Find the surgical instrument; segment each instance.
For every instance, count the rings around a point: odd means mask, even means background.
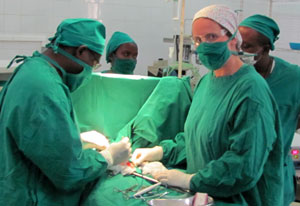
[[[161,185],[163,183],[159,182],[146,188],[139,191],[132,196],[134,197],[141,196],[143,194],[148,192]]]

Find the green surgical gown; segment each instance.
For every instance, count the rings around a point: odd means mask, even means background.
[[[184,135],[180,135],[180,144],[171,144],[170,141],[161,143],[165,152],[162,161],[166,161],[170,156],[172,161],[176,161],[174,152],[181,152],[178,158],[183,159],[182,145],[185,141],[185,149],[187,165],[187,173],[195,174],[191,180],[190,187],[192,191],[205,192],[214,198],[216,205],[246,205],[281,206],[283,199],[283,148],[282,144],[279,117],[275,101],[265,81],[255,70],[253,66],[243,65],[234,75],[216,78],[212,71],[201,79],[194,95],[192,103],[185,125]]]
[[[295,198],[293,178],[295,171],[292,159],[290,153],[290,147],[295,133],[300,112],[300,70],[299,66],[291,64],[279,58],[274,57],[275,62],[275,66],[272,72],[266,79],[267,82],[277,102],[280,114],[284,147],[284,166],[285,184],[285,194],[284,192],[285,201],[284,205],[289,205]]]
[[[92,149],[82,150],[82,145],[76,125],[74,121],[73,109],[68,88],[62,81],[56,70],[45,60],[40,57],[32,57],[26,59],[24,63],[16,69],[13,77],[3,89],[0,95],[0,139],[1,143],[0,150],[0,205],[18,206],[21,205],[40,205],[45,206],[64,205],[71,206],[79,204],[81,194],[87,184],[99,178],[106,170],[107,164],[102,155]]]

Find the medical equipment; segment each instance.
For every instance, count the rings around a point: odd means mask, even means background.
[[[197,193],[193,196],[189,196],[185,195],[180,198],[174,198],[170,199],[170,198],[157,199],[153,199],[148,202],[149,205],[156,206],[212,206],[214,201],[213,202],[213,198],[207,195],[207,193]]]
[[[155,183],[159,183],[159,181],[155,179],[151,178],[147,176],[145,176],[136,172],[131,173],[136,176],[140,177],[151,182]]]
[[[196,53],[192,50],[193,46],[193,42],[191,36],[192,35],[185,35],[183,39],[183,44],[182,57],[182,61],[187,63],[191,63],[191,55]],[[178,35],[173,35],[173,37],[171,38],[163,38],[163,42],[166,43],[173,43],[173,46],[174,50],[170,50],[171,54],[170,52],[169,57],[172,58],[174,53],[175,55],[173,60],[177,62],[179,61],[179,55],[180,57],[179,50],[180,45],[179,39],[180,41],[180,36]]]
[[[148,192],[161,185],[163,183],[159,182],[155,184],[143,189],[139,191],[133,195],[134,198],[139,196],[143,195],[143,194]]]
[[[292,158],[294,162],[295,169],[300,169],[300,146],[292,146],[290,151]]]
[[[292,159],[294,163],[295,169],[298,170],[300,169],[300,133],[299,129],[297,132],[295,132],[293,140],[291,145],[290,154],[292,157]]]
[[[122,193],[123,197],[125,200],[129,200],[130,199],[130,195],[129,197],[128,193],[134,191],[135,187],[139,186],[136,184],[124,190],[120,190],[120,189],[115,187],[114,190],[114,192]]]
[[[289,42],[289,45],[291,49],[296,50],[300,50],[300,43],[293,42]]]

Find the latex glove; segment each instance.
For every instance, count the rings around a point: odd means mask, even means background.
[[[109,167],[111,166],[120,164],[120,163],[128,161],[129,158],[131,153],[131,145],[128,137],[126,137],[121,140],[122,141],[112,143],[108,148],[100,152],[107,161]]]
[[[185,189],[190,189],[190,184],[191,178],[195,175],[193,174],[187,174],[182,172],[178,170],[167,170],[165,171],[156,173],[152,175],[153,177],[164,184],[166,184],[170,186],[174,186],[179,187]]]
[[[145,163],[142,167],[142,174],[145,174],[143,175],[149,174],[153,176],[153,174],[154,174],[165,171],[168,169],[160,162],[154,161],[156,162]]]
[[[83,143],[83,147],[84,149],[91,148],[95,148],[101,151],[109,147],[109,140],[102,134],[94,130],[91,131],[80,133],[80,137],[84,144]]]
[[[156,146],[152,148],[140,148],[135,150],[131,158],[131,160],[135,165],[139,165],[144,162],[147,161],[158,161],[162,159],[163,155],[163,150],[161,146]]]
[[[117,174],[121,173],[123,176],[133,174],[131,173],[136,172],[136,168],[135,167],[131,167],[126,164],[127,163],[123,163],[121,164],[115,165],[108,168],[108,170],[112,171],[113,175],[117,175]]]

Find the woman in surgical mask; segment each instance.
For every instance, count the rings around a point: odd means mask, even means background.
[[[281,206],[283,202],[282,187],[283,181],[282,177],[283,165],[282,143],[280,130],[279,117],[275,101],[264,79],[255,71],[254,67],[243,63],[238,55],[232,55],[240,43],[240,36],[237,30],[237,16],[231,9],[222,5],[212,5],[198,11],[193,18],[192,33],[199,59],[205,67],[210,70],[199,82],[195,91],[190,109],[185,123],[184,132],[176,136],[174,140],[164,140],[158,146],[151,148],[139,148],[134,151],[131,160],[138,165],[147,161],[160,161],[168,167],[175,167],[179,164],[186,162],[187,168],[185,172],[174,169],[155,169],[148,171],[152,176],[167,185],[179,187],[195,192],[207,193],[214,198],[215,205],[248,205]]]
[[[103,71],[103,73],[108,73],[129,74],[133,74],[137,61],[138,52],[138,48],[136,43],[134,41],[128,34],[122,32],[116,31],[112,36],[106,47],[106,59],[107,63],[111,63],[111,68],[112,69]]]

